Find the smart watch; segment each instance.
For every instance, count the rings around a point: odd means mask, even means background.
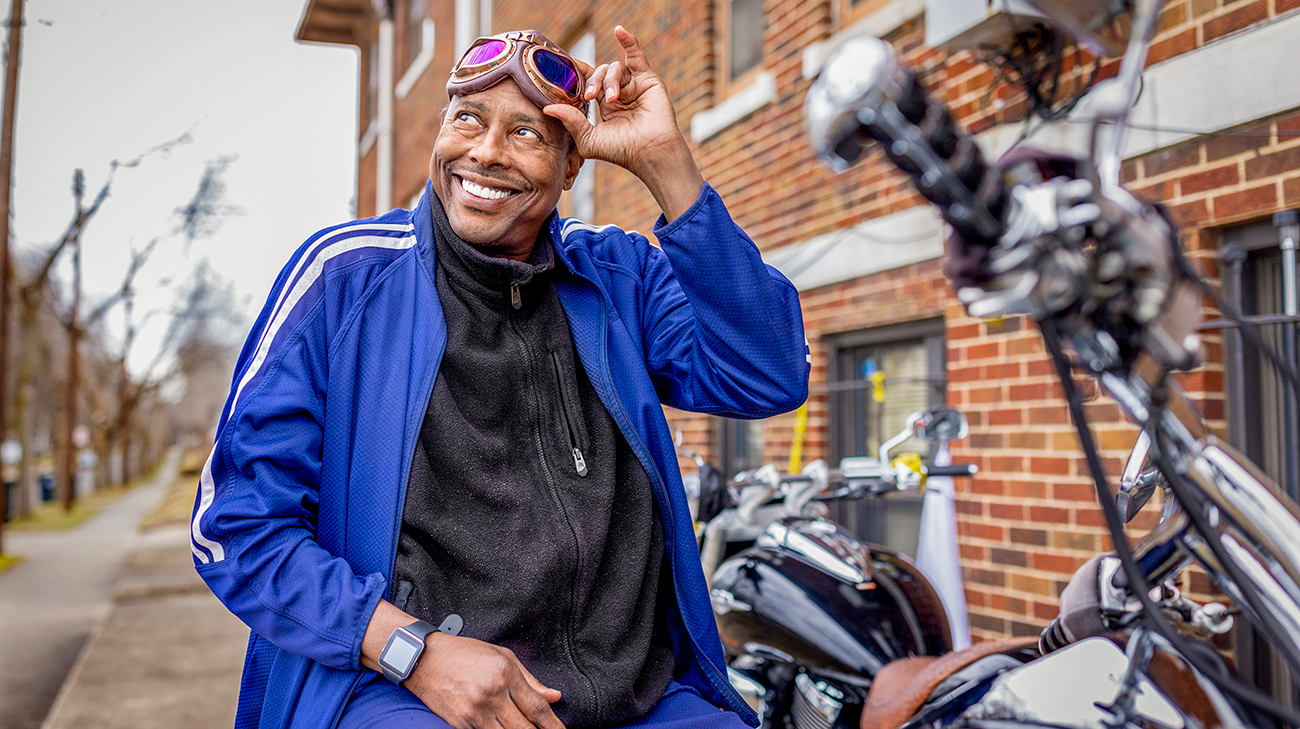
[[[463,625],[461,618],[454,614],[447,617],[438,628],[422,620],[394,630],[379,657],[378,662],[385,677],[398,686],[411,675],[425,647],[425,639],[429,633],[438,630],[450,635],[458,635]]]
[[[394,630],[379,657],[378,662],[385,677],[398,686],[409,677],[416,665],[425,647],[425,637],[436,629],[433,625],[421,620],[406,626]]]

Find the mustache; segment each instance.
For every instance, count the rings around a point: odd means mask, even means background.
[[[531,187],[526,181],[476,166],[458,165],[447,169],[448,174],[465,177],[467,172],[474,177],[491,180],[502,183],[516,190],[525,190]]]

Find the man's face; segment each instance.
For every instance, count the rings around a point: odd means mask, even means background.
[[[429,168],[433,187],[442,202],[454,232],[488,254],[525,260],[531,251],[544,222],[556,206],[562,191],[570,187],[583,161],[560,122],[544,115],[539,107],[526,98],[512,79],[507,79],[490,88],[470,95],[453,97],[442,123]]]

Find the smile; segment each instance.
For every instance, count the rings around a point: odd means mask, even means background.
[[[465,192],[475,197],[487,200],[500,200],[508,197],[515,193],[515,190],[500,189],[483,186],[465,178],[457,177],[462,188]]]

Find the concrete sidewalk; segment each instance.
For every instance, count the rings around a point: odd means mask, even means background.
[[[193,569],[187,528],[176,525],[147,532],[121,572],[114,591],[111,611],[86,644],[41,729],[151,729],[155,728],[224,729],[233,726],[244,651],[249,630],[215,598]]]
[[[181,453],[174,450],[164,461],[156,477],[104,505],[102,511],[73,529],[41,531],[16,531],[6,534],[6,550],[24,556],[24,561],[0,575],[0,729],[35,729],[41,724],[88,639],[113,608],[112,595],[121,568],[141,544],[140,525],[142,517],[154,508],[175,478]]]

